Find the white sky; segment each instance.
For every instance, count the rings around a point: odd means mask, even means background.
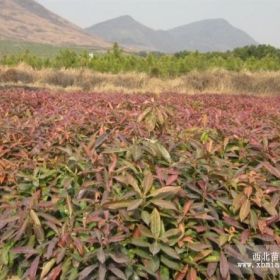
[[[93,24],[122,15],[128,14],[147,26],[157,29],[166,29],[203,19],[212,18],[223,18],[227,20],[235,26],[249,33],[254,39],[260,43],[265,43],[280,47],[280,0],[36,0],[49,9],[82,27],[87,27]]]

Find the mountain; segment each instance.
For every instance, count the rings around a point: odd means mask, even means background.
[[[102,39],[88,34],[82,29],[53,13],[48,10],[34,0],[0,0],[0,39],[19,40],[31,42],[45,43],[57,45],[68,45],[89,46],[93,48],[101,49],[109,47],[109,44]]]
[[[148,50],[166,52],[172,53],[187,50],[193,51],[196,50],[204,52],[209,51],[224,51],[248,45],[253,45],[257,44],[255,40],[243,31],[233,26],[224,19],[209,19],[181,26],[168,30],[155,30],[144,25],[138,22],[129,16],[123,16],[91,26],[85,30],[90,34],[99,36],[110,42],[117,42],[123,46],[137,48],[143,50]]]
[[[102,22],[98,24],[91,26],[85,30],[90,34],[99,36],[110,42],[117,42],[122,45],[127,47],[131,47],[135,49],[146,50],[150,50],[157,51],[160,49],[169,50],[172,46],[170,43],[171,36],[167,32],[154,30],[134,20],[131,16],[126,15],[117,18]]]
[[[242,47],[248,45],[253,45],[257,44],[255,40],[243,31],[233,26],[224,19],[210,19],[196,22],[182,26],[169,30],[169,32],[174,38],[176,45],[177,50],[197,50],[205,52],[208,51],[224,51],[233,49],[238,47]]]

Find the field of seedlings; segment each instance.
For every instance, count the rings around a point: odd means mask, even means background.
[[[279,276],[279,268],[243,269],[236,264],[251,261],[249,251],[258,251],[257,246],[280,245],[280,97],[265,97],[218,95],[194,95],[164,94],[157,96],[146,94],[139,95],[51,92],[47,90],[1,89],[0,105],[0,279],[43,279],[54,280],[125,279],[186,280],[272,279]]]

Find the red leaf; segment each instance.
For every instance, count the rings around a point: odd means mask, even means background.
[[[223,279],[227,279],[229,272],[229,265],[227,260],[223,252],[221,252],[220,263],[220,272]]]
[[[193,203],[193,202],[194,201],[190,200],[186,202],[184,206],[184,210],[182,211],[184,211],[184,215],[187,215],[189,211],[190,210]]]
[[[28,247],[16,247],[12,249],[12,252],[16,254],[27,254],[31,256],[31,255],[38,254],[38,250],[37,252],[35,249]]]
[[[280,170],[277,168],[273,167],[270,163],[266,162],[264,162],[263,165],[267,170],[268,171],[273,175],[278,178],[280,179]]]
[[[109,168],[109,174],[112,174],[116,167],[117,163],[117,158],[116,154],[113,154],[112,157],[112,162]]]
[[[184,280],[189,268],[188,264],[187,266],[186,264],[183,269],[179,272],[176,274],[175,280]]]
[[[97,264],[95,264],[90,266],[89,266],[82,270],[79,275],[79,280],[83,280],[89,276],[97,267]]]
[[[247,229],[243,231],[240,237],[240,240],[241,244],[244,244],[242,245],[246,244],[247,241],[250,235],[250,231],[251,230]]]
[[[76,238],[73,238],[74,243],[76,248],[78,251],[81,257],[82,256],[84,255],[84,246],[80,239]]]
[[[175,182],[176,182],[178,178],[178,174],[174,174],[174,175],[169,176],[166,182],[166,185],[171,185]]]
[[[197,280],[197,272],[195,268],[191,267],[189,272],[187,276],[187,280]]]
[[[52,280],[56,280],[58,279],[60,274],[62,270],[62,266],[60,265],[59,265],[55,267],[50,273],[48,277],[48,279]]]
[[[37,256],[33,261],[31,264],[31,265],[28,272],[29,278],[31,280],[35,280],[37,275],[38,265],[39,267],[40,256]]]
[[[217,268],[218,264],[217,262],[212,262],[214,263],[209,263],[207,267],[207,275],[210,277],[212,277],[214,274]]]

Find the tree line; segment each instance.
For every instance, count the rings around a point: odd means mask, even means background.
[[[267,45],[249,46],[235,49],[232,51],[203,53],[186,51],[170,55],[159,53],[147,53],[143,52],[136,54],[126,53],[115,43],[111,50],[105,53],[97,53],[91,54],[87,51],[79,52],[67,49],[63,49],[55,56],[51,58],[41,57],[35,55],[28,51],[16,54],[3,56],[0,61],[2,65],[14,66],[23,63],[29,65],[35,69],[50,68],[87,68],[96,71],[106,73],[114,73],[137,72],[146,73],[152,76],[159,77],[176,77],[192,71],[203,71],[215,69],[223,69],[231,71],[280,71],[280,49],[275,48]]]

